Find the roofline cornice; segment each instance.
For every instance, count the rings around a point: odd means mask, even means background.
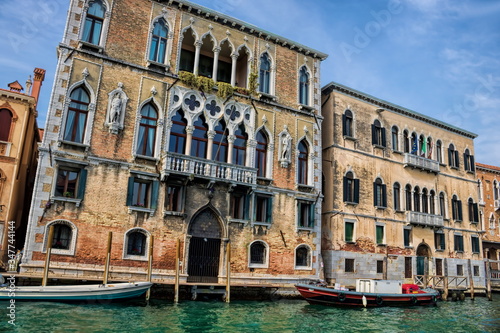
[[[271,41],[283,47],[285,47],[303,54],[323,61],[329,56],[327,54],[311,48],[278,35],[259,28],[253,25],[216,11],[189,1],[183,0],[153,0],[160,3],[165,3],[170,6],[177,5],[180,9],[184,8],[188,12],[206,19],[210,19],[220,24],[226,25],[234,29],[237,29],[251,35]]]
[[[480,170],[489,172],[497,174],[500,174],[500,170],[498,167],[490,166],[483,164],[479,163],[475,163],[476,170]]]
[[[37,103],[36,102],[35,98],[29,95],[23,94],[24,93],[15,92],[3,89],[0,89],[0,96],[10,98],[8,99],[20,100],[27,103],[31,105],[35,105]]]
[[[479,135],[454,126],[436,119],[397,105],[372,96],[335,82],[331,82],[322,88],[322,94],[327,95],[334,91],[348,95],[386,110],[401,114],[405,116],[425,122],[434,126],[439,127],[472,139],[476,138]]]

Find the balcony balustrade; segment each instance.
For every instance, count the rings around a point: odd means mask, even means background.
[[[408,153],[405,153],[404,157],[404,161],[405,167],[408,166],[415,168],[417,168],[431,172],[440,173],[440,168],[439,163],[440,162],[416,155]]]
[[[164,175],[173,173],[204,178],[213,181],[225,181],[238,184],[256,184],[257,180],[257,169],[243,166],[213,161],[181,154],[167,152],[164,158]]]
[[[407,212],[407,222],[411,224],[427,226],[436,228],[445,226],[444,225],[444,220],[442,216],[425,213],[417,212]]]

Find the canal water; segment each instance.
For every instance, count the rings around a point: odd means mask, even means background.
[[[310,305],[304,300],[256,301],[235,301],[229,304],[218,301],[183,301],[176,306],[170,301],[153,300],[148,303],[141,301],[129,301],[121,303],[104,304],[94,303],[69,304],[48,302],[15,302],[15,327],[8,323],[7,310],[8,302],[0,302],[2,317],[1,315],[0,332],[179,332],[344,332],[500,332],[500,294],[492,302],[483,297],[476,298],[474,302],[469,299],[462,302],[439,302],[436,307],[345,309],[314,305]]]

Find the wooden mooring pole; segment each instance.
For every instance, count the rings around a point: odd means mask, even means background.
[[[469,286],[471,300],[474,300],[474,286],[473,275],[472,270],[471,261],[472,260],[468,259],[468,268]]]
[[[54,226],[53,225],[49,227],[49,233],[47,242],[46,255],[44,268],[44,272],[42,282],[42,286],[47,286],[49,268],[51,252],[53,239],[54,230]]]
[[[112,232],[109,232],[108,235],[108,239],[105,266],[104,274],[103,279],[103,283],[105,286],[108,282],[108,278],[110,266],[111,251],[112,245]]]
[[[447,301],[449,292],[448,289],[448,271],[447,260],[448,259],[444,258],[444,272],[443,285],[443,289],[442,300]]]
[[[489,258],[487,258],[485,262],[485,266],[486,282],[486,287],[487,297],[489,301],[492,301],[491,281],[491,275]]]
[[[148,255],[149,253],[148,260],[148,266],[147,281],[150,282],[151,282],[152,278],[152,273],[153,255],[154,241],[154,237],[152,234],[150,237],[150,241]],[[152,288],[149,288],[146,293],[146,300],[148,300],[150,299],[151,289]]]
[[[180,242],[178,238],[176,241],[176,251],[175,270],[175,277],[174,296],[174,303],[178,303],[179,299],[179,277],[180,249]]]
[[[230,242],[227,243],[226,260],[226,268],[227,272],[226,273],[227,277],[226,286],[226,295],[225,300],[228,304],[230,301],[230,263],[231,251]]]

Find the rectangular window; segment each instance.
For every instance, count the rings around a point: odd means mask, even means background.
[[[435,262],[436,268],[436,275],[439,276],[443,276],[443,260],[439,258],[436,258]]]
[[[479,270],[479,266],[475,265],[474,267],[473,265],[473,275],[476,276],[480,276]]]
[[[412,269],[412,257],[405,257],[405,278],[413,278]]]
[[[128,187],[127,194],[127,206],[132,207],[153,209],[157,209],[157,204],[159,188],[159,181],[151,180],[147,177],[137,175],[129,177]]]
[[[181,185],[168,184],[166,187],[165,206],[165,210],[167,211],[178,212],[182,212],[183,210],[183,186]]]
[[[347,259],[346,257],[345,262],[345,272],[348,273],[354,273],[354,267],[355,259]]]
[[[254,218],[255,222],[264,223],[272,223],[272,197],[258,194],[255,194],[255,205]]]
[[[384,226],[382,225],[376,225],[376,242],[378,245],[382,245],[385,244]]]
[[[354,242],[354,223],[352,222],[345,222],[345,242]]]
[[[301,228],[313,228],[314,226],[314,209],[315,205],[314,204],[310,202],[298,201],[298,227]]]
[[[87,174],[87,170],[77,167],[59,166],[57,173],[57,177],[55,186],[54,191],[54,196],[72,199],[83,199],[86,183]]]
[[[384,271],[384,264],[383,260],[377,260],[377,273],[383,273]]]
[[[231,204],[230,208],[231,212],[231,217],[234,219],[239,219],[241,220],[248,219],[248,214],[249,202],[248,196],[244,193],[238,192],[234,192],[231,196]]]
[[[457,265],[457,276],[462,276],[464,275],[463,270],[463,265]]]
[[[445,237],[444,233],[440,232],[436,232],[435,235],[435,246],[436,250],[440,250],[441,251],[445,250]]]
[[[463,236],[461,235],[454,235],[454,250],[458,252],[464,252]]]
[[[408,227],[404,227],[404,246],[407,247],[411,247],[411,234],[412,229]]]
[[[479,238],[474,236],[471,236],[472,252],[475,253],[479,253],[480,251]]]

